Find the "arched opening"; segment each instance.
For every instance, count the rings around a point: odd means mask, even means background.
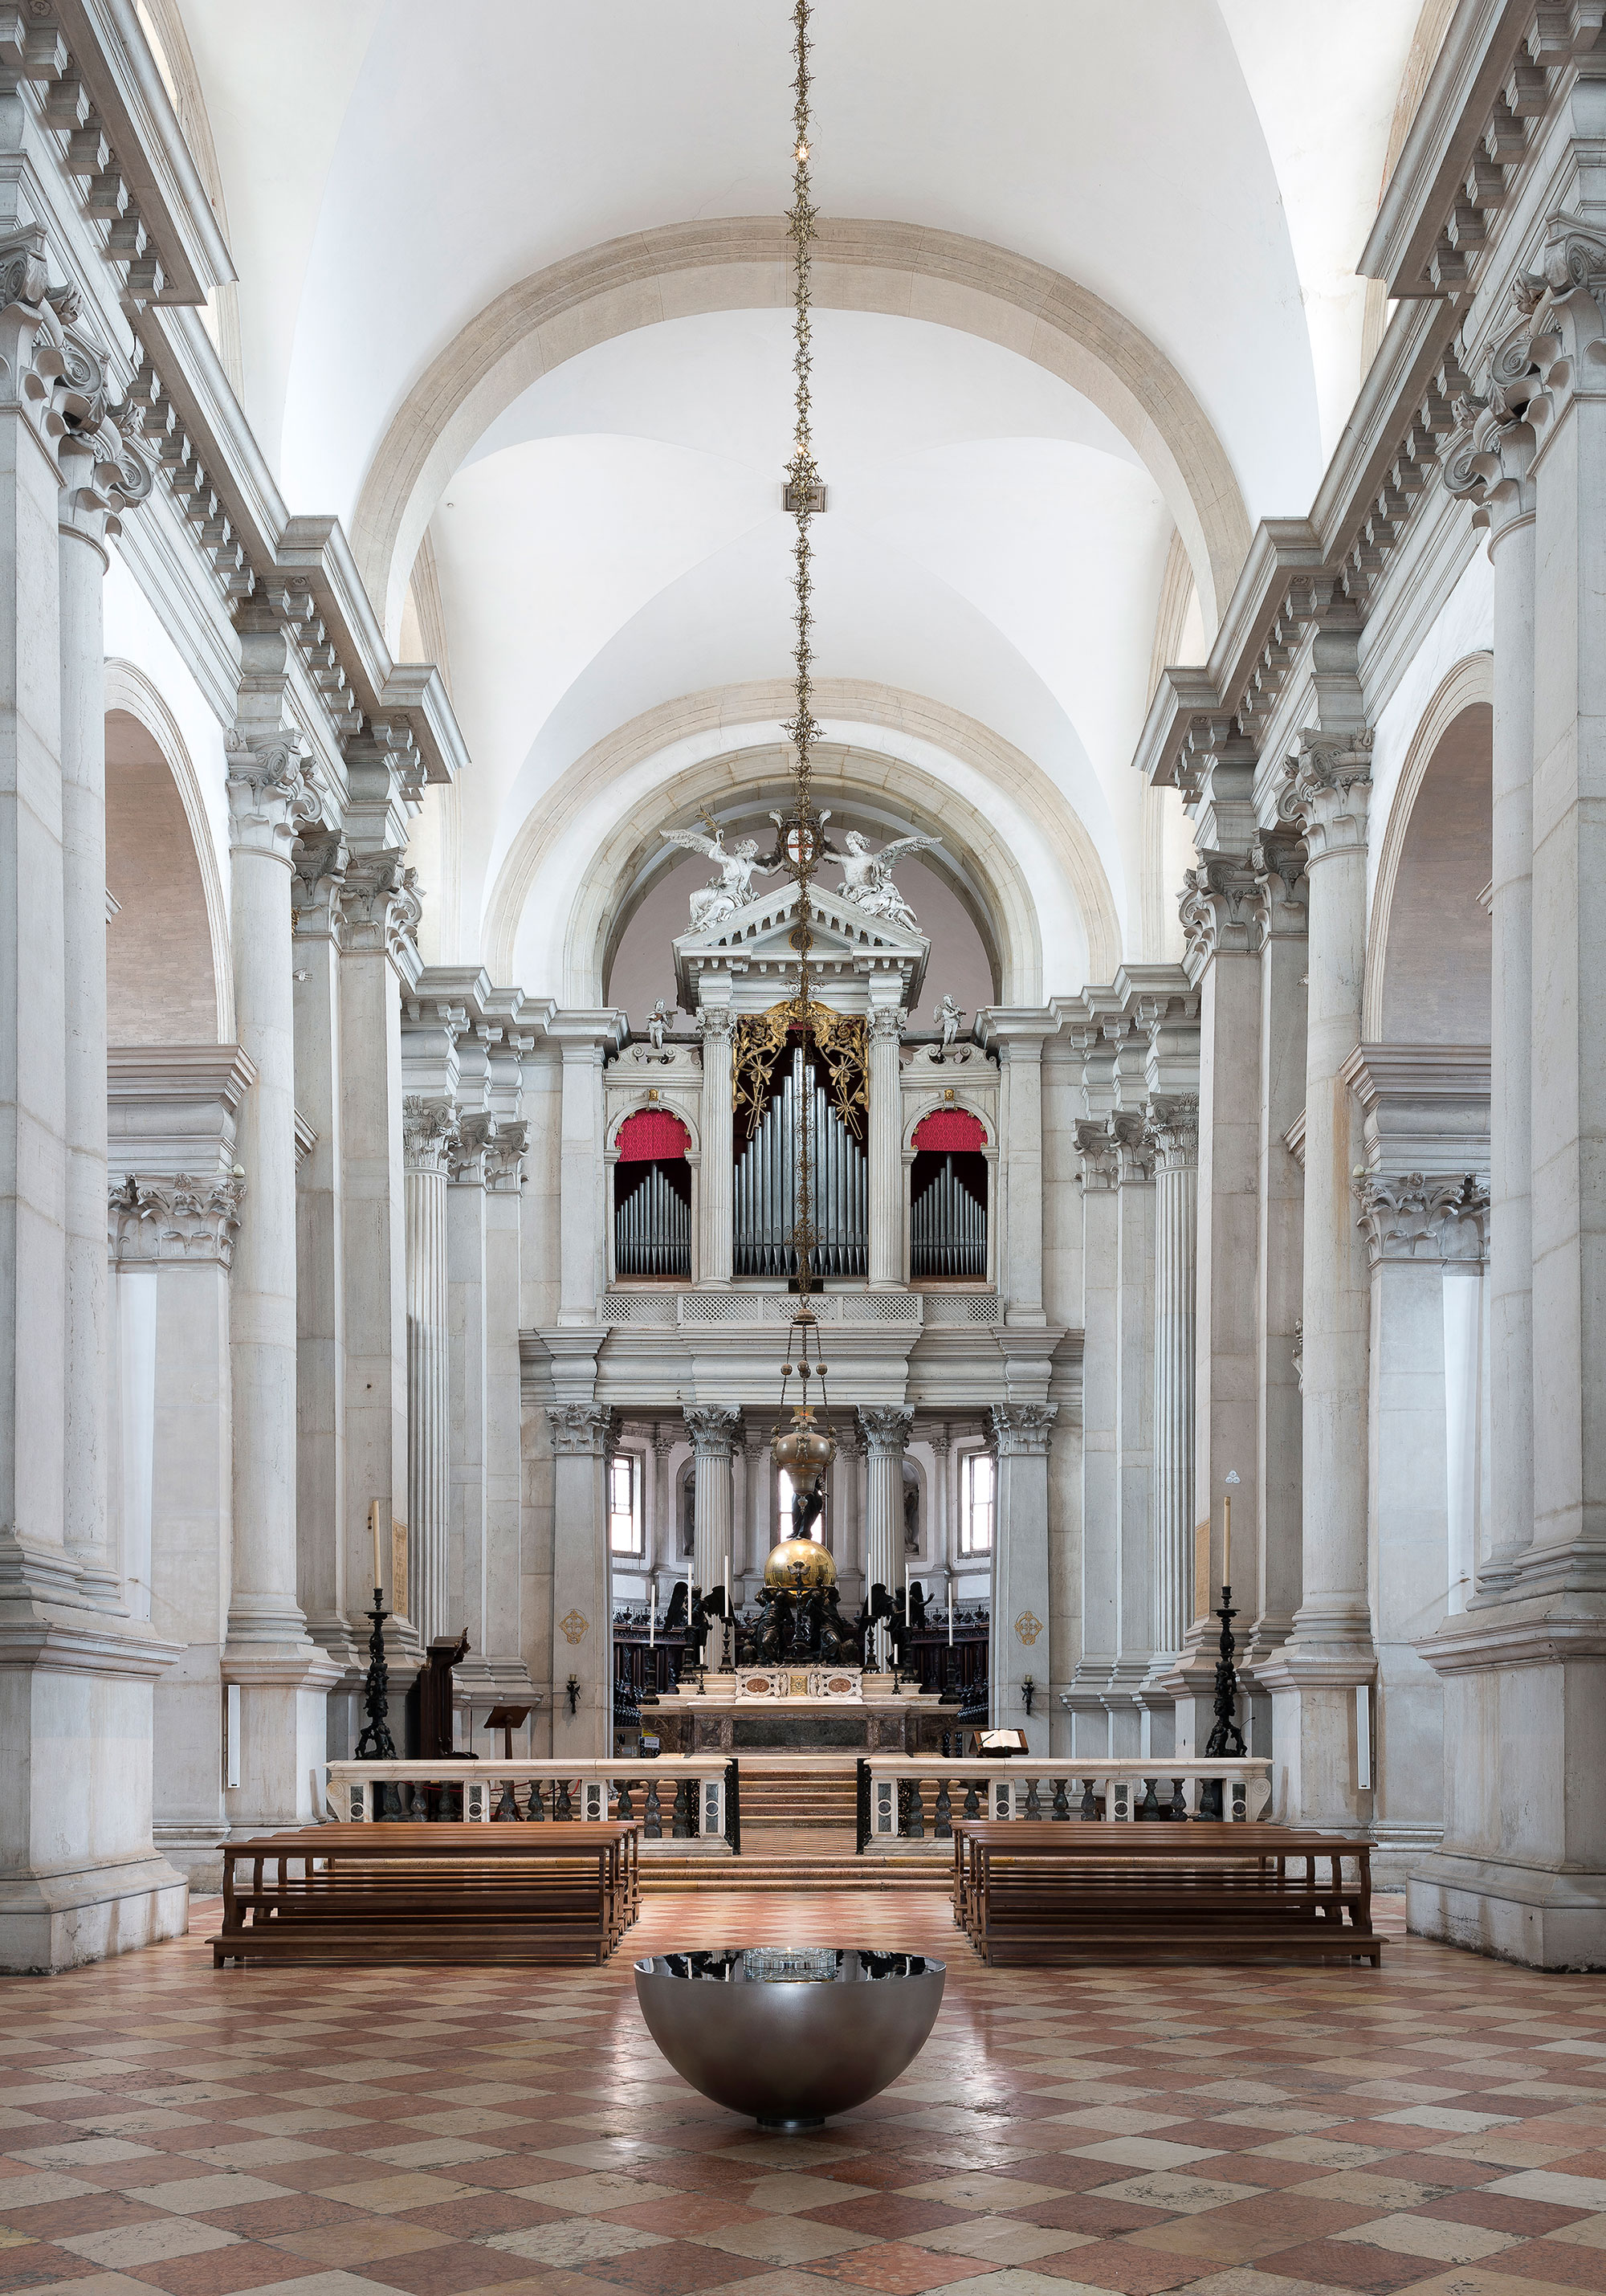
[[[1490,1035],[1491,937],[1487,899],[1492,867],[1492,709],[1481,701],[1463,709],[1439,735],[1411,806],[1389,900],[1379,1000],[1381,1040],[1389,1043],[1485,1045]]]
[[[982,1282],[987,1275],[988,1176],[986,1128],[968,1110],[935,1109],[920,1122],[912,1136],[914,1153],[910,1177],[910,1273],[912,1281]]]
[[[206,889],[185,805],[168,760],[149,728],[127,709],[113,708],[106,717],[106,868],[110,913],[107,940],[108,1040],[113,1046],[214,1043],[219,1041],[219,996]]]
[[[692,1193],[689,1136],[684,1124],[665,1110],[640,1110],[627,1117],[618,1134],[614,1185],[615,1271],[620,1278],[690,1279]]]

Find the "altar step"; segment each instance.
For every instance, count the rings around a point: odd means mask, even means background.
[[[756,1841],[744,1824],[742,1855],[727,1859],[676,1858],[656,1853],[641,1860],[642,1888],[645,1895],[685,1895],[710,1891],[768,1892],[781,1890],[868,1891],[950,1890],[953,1879],[952,1845],[933,1845],[932,1855],[891,1857],[854,1855],[853,1850],[823,1849],[807,1837],[789,1847],[770,1847],[761,1833]]]
[[[854,1769],[768,1768],[742,1759],[740,1773],[741,1807],[743,1826],[776,1826],[843,1829],[851,1836],[856,1824],[856,1788]]]

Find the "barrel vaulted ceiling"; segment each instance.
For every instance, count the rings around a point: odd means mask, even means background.
[[[816,320],[816,442],[831,507],[816,529],[819,675],[889,692],[879,738],[895,750],[910,699],[1028,758],[1077,816],[1103,869],[1127,955],[1137,956],[1143,797],[1132,773],[1168,553],[1178,528],[1201,585],[1188,644],[1201,647],[1254,521],[1305,509],[1361,381],[1364,290],[1352,268],[1374,210],[1420,0],[1014,0],[1004,9],[959,0],[815,0],[815,182],[823,213],[940,245],[946,283],[922,297],[877,259],[836,283]],[[778,484],[790,439],[790,341],[772,266],[731,262],[716,293],[643,288],[637,308],[570,319],[524,372],[468,394],[432,463],[414,445],[436,386],[501,297],[626,237],[779,216],[789,196],[790,9],[783,0],[176,0],[213,129],[238,275],[246,406],[292,507],[345,517],[377,590],[399,549],[388,609],[393,637],[418,532],[427,532],[443,611],[454,699],[474,762],[462,791],[454,957],[479,955],[511,853],[576,763],[677,698],[775,679],[788,666],[788,538]],[[1051,273],[1121,336],[1118,349],[1049,350],[1030,300]],[[400,453],[414,518],[375,514]],[[1045,930],[1051,971],[1083,941]]]

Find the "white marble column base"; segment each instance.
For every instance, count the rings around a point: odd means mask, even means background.
[[[340,1680],[340,1669],[308,1642],[279,1650],[231,1643],[222,1656],[222,1680],[241,1686],[239,1787],[225,1789],[225,1802],[231,1835],[321,1823],[324,1813],[317,1800],[314,1777],[327,1759],[328,1693]],[[393,1734],[398,1734],[406,1683],[391,1675],[389,1717]]]
[[[49,1973],[78,1966],[184,1934],[189,1921],[189,1883],[166,1857],[155,1852],[0,1881],[0,1972]]]
[[[1272,1695],[1272,1800],[1266,1816],[1276,1823],[1371,1835],[1374,1797],[1371,1786],[1362,1786],[1357,1751],[1357,1686],[1372,1687],[1375,1669],[1368,1652],[1316,1656],[1299,1653],[1291,1645],[1259,1670],[1258,1685]]]

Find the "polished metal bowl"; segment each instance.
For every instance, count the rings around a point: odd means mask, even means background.
[[[923,1956],[825,1948],[741,1947],[653,1956],[635,1963],[637,1996],[650,2033],[669,2062],[701,2093],[733,2112],[754,2117],[762,2127],[784,2130],[810,2128],[877,2095],[913,2062],[932,2030],[943,1995],[946,1964]]]

